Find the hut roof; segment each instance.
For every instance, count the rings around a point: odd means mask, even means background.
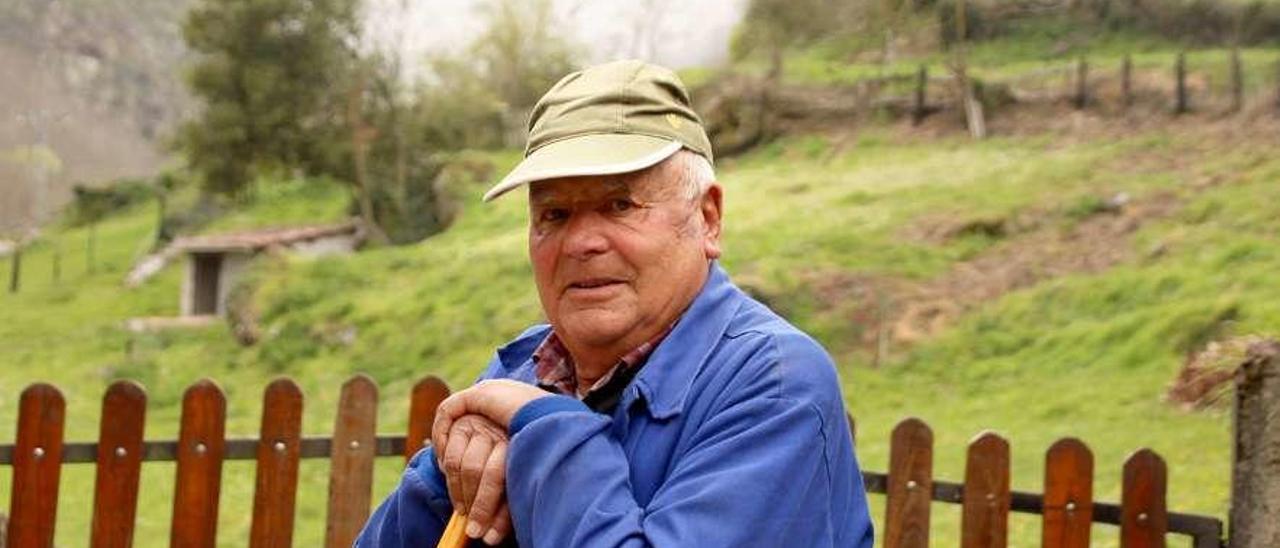
[[[277,227],[234,233],[185,237],[177,238],[172,244],[172,249],[179,252],[194,253],[227,252],[254,252],[275,246],[284,246],[316,239],[347,234],[359,237],[361,230],[361,225],[357,220],[353,219],[342,223],[322,225],[310,225],[286,227]]]

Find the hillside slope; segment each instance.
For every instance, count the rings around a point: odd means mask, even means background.
[[[726,268],[740,283],[826,344],[841,366],[846,401],[859,422],[859,457],[868,470],[887,466],[888,432],[904,416],[920,416],[934,426],[937,477],[960,478],[966,440],[982,429],[996,429],[1012,441],[1015,490],[1040,489],[1044,451],[1057,436],[1078,436],[1095,449],[1099,500],[1118,500],[1120,463],[1133,448],[1153,447],[1170,463],[1169,508],[1225,516],[1228,493],[1229,417],[1220,410],[1186,413],[1161,400],[1186,354],[1217,338],[1246,333],[1279,334],[1280,200],[1274,199],[1280,161],[1274,154],[1276,127],[1261,122],[1243,128],[1192,118],[1133,134],[1085,121],[1092,134],[1039,133],[972,142],[958,137],[922,138],[903,127],[784,139],[719,167],[726,189]],[[491,204],[467,203],[452,230],[414,246],[374,250],[349,257],[261,261],[254,271],[251,300],[267,337],[255,347],[239,347],[223,328],[129,336],[118,327],[126,317],[176,313],[179,272],[173,267],[145,287],[122,291],[118,282],[150,232],[153,212],[143,208],[112,219],[99,228],[101,266],[89,275],[77,255],[84,231],[61,231],[66,277],[58,287],[48,282],[48,242],[26,257],[27,285],[18,296],[0,294],[0,440],[12,440],[17,392],[27,383],[42,379],[61,386],[68,399],[68,439],[87,440],[96,435],[100,391],[112,378],[136,378],[149,389],[148,437],[175,437],[181,390],[199,377],[215,378],[229,394],[229,435],[256,432],[262,389],[275,374],[296,377],[308,397],[303,431],[314,435],[330,431],[340,381],[356,371],[371,374],[381,386],[380,431],[403,429],[407,388],[422,373],[440,373],[456,386],[470,382],[497,346],[540,317],[524,253],[522,196]],[[280,221],[280,214],[313,220],[342,215],[344,195],[299,184],[283,187],[223,229]],[[227,467],[219,539],[224,546],[242,545],[248,532],[253,467],[236,463]],[[139,546],[167,537],[173,467],[148,464],[141,501]],[[88,535],[87,497],[63,496],[58,544],[77,545]],[[299,501],[297,545],[317,545],[323,534],[324,496],[302,496]],[[934,543],[949,546],[959,530],[957,507],[937,505]],[[1013,545],[1036,544],[1039,521],[1015,516],[1011,521]],[[302,489],[323,494],[327,466],[311,460],[302,467]],[[93,469],[68,466],[63,493],[86,492]],[[398,459],[383,459],[376,481],[378,499],[395,483]],[[1097,527],[1097,545],[1115,545],[1117,529]],[[0,501],[8,500],[9,476],[0,472]]]

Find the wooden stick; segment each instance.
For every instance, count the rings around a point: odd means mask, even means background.
[[[468,540],[465,531],[467,520],[466,516],[459,512],[455,511],[451,517],[438,543],[437,548],[464,548]]]

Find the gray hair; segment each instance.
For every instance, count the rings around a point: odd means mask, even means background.
[[[677,169],[682,183],[685,187],[686,197],[691,201],[698,200],[716,181],[716,176],[709,160],[705,157],[688,149],[680,149],[668,161],[677,163],[673,166]]]

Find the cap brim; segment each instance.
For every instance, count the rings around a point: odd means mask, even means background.
[[[487,202],[521,185],[540,180],[565,177],[596,175],[607,175],[637,171],[650,167],[664,160],[682,148],[681,142],[652,136],[632,134],[589,134],[570,138],[550,143],[537,149],[522,161],[496,185],[485,193],[483,200]]]

